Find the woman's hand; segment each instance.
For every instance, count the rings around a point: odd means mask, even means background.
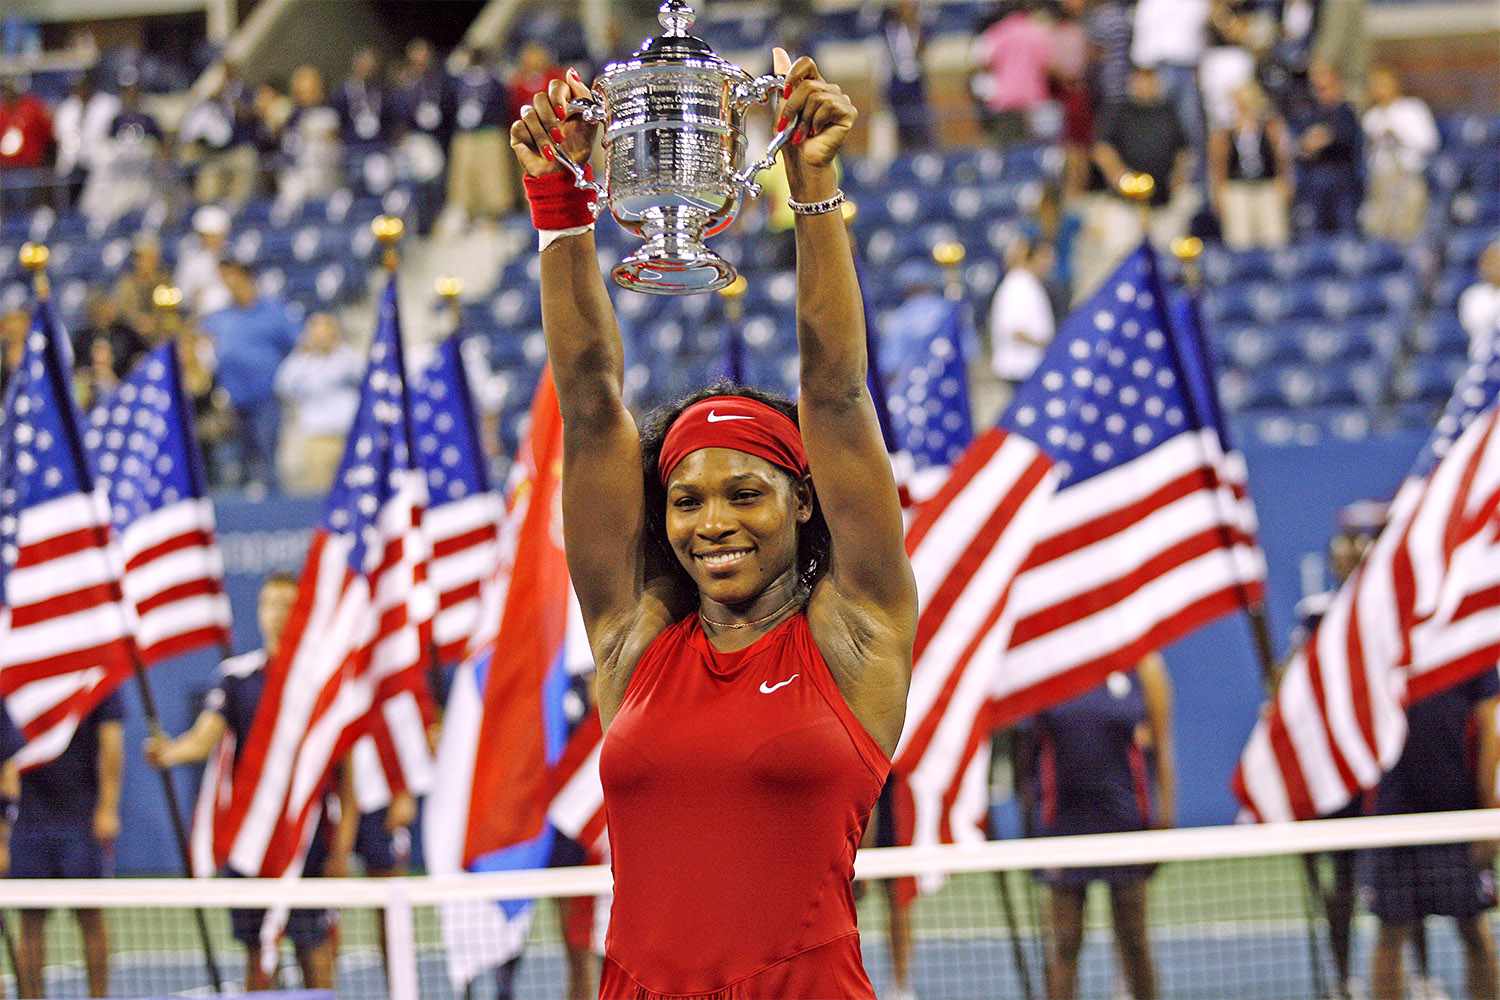
[[[773,52],[773,71],[787,79],[777,132],[796,117],[800,119],[790,143],[782,150],[793,195],[798,200],[821,199],[831,195],[834,187],[832,164],[858,116],[856,108],[840,87],[824,80],[812,58],[804,56],[793,63],[785,49],[775,48]]]
[[[574,99],[588,99],[592,94],[575,69],[568,69],[565,80],[551,82],[545,91],[535,95],[531,104],[523,108],[521,116],[510,128],[510,145],[522,167],[529,176],[538,177],[562,169],[557,160],[557,147],[561,148],[573,162],[581,166],[589,160],[597,126],[568,111],[567,104]]]

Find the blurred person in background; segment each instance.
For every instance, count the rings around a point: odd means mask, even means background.
[[[201,317],[218,311],[230,304],[230,295],[220,276],[219,263],[226,257],[230,220],[229,213],[220,206],[206,204],[195,211],[191,221],[193,235],[181,245],[173,281],[182,294],[182,305],[187,314]]]
[[[203,707],[190,730],[178,737],[152,736],[145,743],[146,762],[158,769],[203,762],[216,752],[226,736],[234,742],[229,774],[248,740],[265,687],[265,665],[275,657],[298,594],[297,578],[287,573],[272,573],[263,580],[257,599],[257,619],[263,644],[260,649],[223,660],[217,671],[214,685],[204,697]],[[333,990],[335,986],[337,938],[337,912],[330,910],[293,909],[286,920],[285,936],[292,941],[305,989]],[[357,812],[346,776],[338,782],[337,820],[330,819],[331,803],[326,800],[303,864],[304,877],[347,872],[347,858]],[[272,989],[271,977],[262,964],[261,931],[265,910],[231,909],[230,919],[233,936],[246,950],[244,985],[247,992]],[[238,877],[228,868],[220,873],[226,877]]]
[[[1026,0],[1021,0],[1004,9],[1010,10],[975,39],[972,52],[973,61],[979,71],[974,79],[976,93],[986,110],[988,129],[1001,146],[1027,140],[1032,134],[1032,116],[1048,99],[1048,71],[1052,56],[1052,40],[1049,27],[1038,14],[1040,4]]]
[[[1045,283],[1055,264],[1052,244],[1022,238],[1013,243],[1007,254],[1006,272],[995,293],[989,315],[989,331],[991,347],[990,369],[1002,386],[997,411],[1007,405],[1018,387],[1028,379],[1040,363],[1055,334],[1055,312]]]
[[[1150,66],[1138,66],[1131,72],[1129,100],[1111,109],[1098,123],[1092,156],[1109,194],[1092,200],[1074,267],[1077,280],[1075,299],[1089,295],[1143,236],[1139,208],[1121,193],[1120,184],[1131,173],[1147,174],[1155,181],[1151,199],[1150,237],[1161,248],[1184,233],[1199,202],[1190,183],[1193,157],[1187,132],[1182,128],[1177,111],[1166,100],[1159,73]]]
[[[60,184],[66,189],[66,205],[75,205],[108,137],[110,128],[119,109],[119,100],[115,95],[98,90],[92,73],[82,73],[75,80],[68,96],[57,106],[54,116],[54,129],[57,146],[55,173]]]
[[[120,831],[119,810],[123,768],[123,696],[115,689],[83,718],[66,749],[50,762],[19,775],[13,763],[7,763],[0,775],[0,797],[18,801],[19,808],[9,834],[9,877],[23,879],[103,879],[114,875],[114,846]],[[46,997],[45,979],[47,910],[23,910],[15,969],[19,997]],[[109,966],[108,927],[100,909],[83,908],[74,910],[82,940],[84,963],[90,997],[108,997]]]
[[[257,124],[251,90],[241,76],[237,63],[226,59],[221,65],[222,77],[212,93],[188,111],[179,127],[178,141],[186,150],[186,160],[197,167],[194,183],[194,199],[203,203],[226,202],[233,206],[242,205],[255,191],[258,173]]]
[[[227,394],[239,425],[241,485],[254,496],[278,490],[275,462],[280,423],[279,407],[275,395],[275,376],[281,364],[297,346],[298,334],[285,303],[277,297],[260,294],[253,272],[243,264],[227,260],[220,263],[220,273],[231,297],[231,306],[203,318],[200,325],[213,340],[216,381]]]
[[[385,83],[382,79],[379,56],[373,48],[366,47],[357,51],[353,57],[349,76],[339,88],[333,99],[333,106],[338,115],[341,138],[346,147],[368,147],[386,142],[391,136],[396,119]]]
[[[1465,290],[1459,298],[1457,307],[1460,321],[1469,338],[1468,354],[1471,361],[1486,362],[1492,357],[1500,331],[1500,238],[1486,246],[1478,261],[1478,281]]]
[[[1065,200],[1061,189],[1053,183],[1043,187],[1035,208],[1028,219],[1022,223],[1021,232],[1025,239],[1034,246],[1045,243],[1052,247],[1052,262],[1050,273],[1043,272],[1044,281],[1055,315],[1065,315],[1072,301],[1074,283],[1073,262],[1077,241],[1083,227],[1083,219],[1079,211]]]
[[[1090,43],[1084,19],[1088,0],[1062,0],[1057,21],[1052,26],[1052,52],[1048,70],[1051,96],[1059,105],[1062,115],[1062,139],[1066,156],[1064,186],[1070,197],[1082,193],[1087,182],[1090,150],[1093,139],[1093,103],[1088,80]]]
[[[25,308],[17,308],[6,311],[0,318],[0,399],[8,387],[11,378],[19,366],[24,355],[25,341],[30,329],[31,321],[30,313]]]
[[[490,54],[481,49],[470,49],[461,59],[467,62],[453,79],[454,122],[455,128],[449,152],[447,202],[452,232],[461,232],[470,221],[493,223],[513,210],[517,202],[515,170],[507,145],[506,129],[510,121],[510,94],[506,85],[492,68]]]
[[[1104,683],[1077,697],[1033,716],[1017,743],[1023,807],[1031,814],[1030,830],[1043,837],[1173,828],[1176,817],[1175,754],[1173,744],[1173,687],[1161,655],[1152,652],[1132,672],[1111,672]],[[1048,979],[1052,1000],[1070,1000],[1077,995],[1078,960],[1083,946],[1088,885],[1102,881],[1108,888],[1115,944],[1129,998],[1153,1000],[1158,996],[1149,936],[1146,885],[1154,867],[1136,866],[1048,869],[1037,874],[1049,888],[1051,935]]]
[[[298,347],[280,364],[275,376],[275,391],[285,411],[278,460],[282,490],[291,496],[321,496],[330,488],[344,449],[345,438],[357,412],[365,362],[361,354],[346,341],[336,316],[320,311],[307,317]]]
[[[1314,32],[1310,63],[1323,63],[1337,74],[1351,100],[1360,101],[1363,97],[1371,56],[1371,45],[1366,23],[1366,0],[1314,0]]]
[[[1330,65],[1318,61],[1308,71],[1314,101],[1296,127],[1295,146],[1298,165],[1293,221],[1298,232],[1351,233],[1357,229],[1358,210],[1361,199],[1361,128],[1356,112],[1345,96],[1342,80]]]
[[[110,126],[109,136],[83,189],[79,201],[79,208],[97,231],[128,213],[144,208],[154,199],[161,197],[162,178],[158,168],[164,156],[166,137],[158,121],[142,104],[142,92],[134,71],[122,75],[119,108]]]
[[[435,62],[431,43],[418,37],[407,44],[404,61],[398,69],[391,94],[402,156],[411,165],[411,172],[421,180],[434,180],[442,176],[453,123],[452,96],[448,79],[442,67]]]
[[[1404,94],[1398,73],[1389,66],[1378,66],[1370,73],[1368,83],[1370,104],[1361,118],[1365,141],[1368,187],[1363,219],[1365,232],[1371,237],[1408,243],[1422,231],[1426,219],[1429,193],[1426,172],[1429,161],[1440,147],[1440,137],[1431,111],[1422,99]]]
[[[1089,45],[1088,83],[1095,112],[1101,112],[1109,106],[1125,101],[1128,97],[1133,27],[1131,12],[1121,0],[1094,0],[1088,3],[1084,23]]]
[[[927,100],[927,83],[923,59],[926,47],[927,19],[922,0],[888,0],[883,6],[866,5],[861,17],[863,34],[878,34],[882,48],[886,104],[896,122],[899,146],[902,151],[922,150],[931,145],[932,135]]]
[[[1132,64],[1137,67],[1153,67],[1158,77],[1162,97],[1175,113],[1190,150],[1196,155],[1201,153],[1205,139],[1203,109],[1198,82],[1199,67],[1206,49],[1211,0],[1139,0],[1134,16],[1131,55]]]
[[[1415,943],[1428,915],[1452,917],[1463,949],[1468,998],[1493,998],[1500,994],[1495,945],[1486,913],[1496,905],[1494,842],[1389,847],[1369,850],[1361,861],[1361,888],[1366,904],[1380,921],[1369,973],[1373,1000],[1398,1000],[1409,995],[1403,957],[1407,942]],[[1375,793],[1375,812],[1382,816],[1496,807],[1496,767],[1500,760],[1500,737],[1495,710],[1500,703],[1500,676],[1492,665],[1468,680],[1406,706],[1407,738],[1399,761],[1382,779]],[[1431,998],[1433,986],[1419,957],[1419,995]]]
[[[283,122],[279,136],[282,166],[278,176],[278,205],[284,210],[299,206],[308,199],[327,197],[341,186],[344,180],[339,114],[328,104],[322,75],[315,66],[303,64],[294,70],[290,80],[291,110]]]
[[[1291,204],[1294,180],[1291,140],[1285,122],[1277,115],[1259,86],[1254,81],[1243,84],[1234,93],[1235,114],[1231,124],[1212,130],[1208,150],[1210,191],[1213,208],[1219,219],[1225,244],[1234,249],[1285,247],[1289,236]]]
[[[34,94],[24,91],[20,80],[14,75],[0,74],[0,212],[27,209],[39,203],[47,157],[53,141],[53,125],[51,116],[44,102]]]
[[[111,293],[125,322],[149,342],[156,339],[157,318],[153,295],[158,286],[172,284],[171,275],[166,271],[162,261],[162,247],[156,235],[150,232],[143,232],[134,239],[130,267],[116,280]]]
[[[529,39],[521,46],[516,66],[509,80],[509,106],[510,120],[515,120],[536,95],[545,91],[551,82],[564,80],[565,70],[557,64],[552,51],[547,44],[538,39]]]
[[[1210,131],[1228,126],[1235,118],[1234,94],[1245,84],[1255,79],[1256,58],[1251,49],[1251,31],[1250,12],[1256,0],[1212,0],[1207,26],[1207,44],[1199,67],[1199,82],[1206,124]]]
[[[79,397],[80,404],[86,408],[92,405],[99,396],[112,390],[129,372],[150,347],[145,338],[125,320],[117,301],[112,295],[97,289],[89,296],[86,324],[72,332],[71,337],[75,367],[82,378],[78,383],[84,391]]]

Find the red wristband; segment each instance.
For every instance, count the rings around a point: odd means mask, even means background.
[[[526,176],[523,182],[530,205],[533,224],[539,230],[558,230],[590,225],[596,221],[592,208],[597,197],[593,191],[577,187],[571,172],[560,170],[538,177]],[[592,180],[594,175],[591,166],[584,165],[585,178]]]

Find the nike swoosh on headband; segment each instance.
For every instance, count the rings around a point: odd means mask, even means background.
[[[729,414],[723,415],[718,415],[711,409],[706,418],[709,423],[713,423],[737,420],[753,420],[754,416]]]

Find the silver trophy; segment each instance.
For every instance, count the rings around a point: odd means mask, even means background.
[[[644,239],[645,244],[612,269],[613,279],[624,288],[655,294],[687,294],[712,291],[731,284],[737,275],[732,266],[703,242],[732,224],[746,196],[757,197],[761,190],[753,177],[772,164],[798,124],[793,121],[774,137],[764,157],[746,167],[745,115],[750,106],[766,101],[784,86],[784,76],[754,76],[718,56],[704,40],[687,34],[696,17],[686,0],[666,0],[658,10],[664,35],[648,39],[629,59],[608,65],[594,82],[592,98],[572,101],[568,109],[590,122],[604,124],[602,183],[587,180],[581,168],[558,149],[558,160],[572,172],[579,187],[597,192],[596,214],[604,201],[620,226]]]

